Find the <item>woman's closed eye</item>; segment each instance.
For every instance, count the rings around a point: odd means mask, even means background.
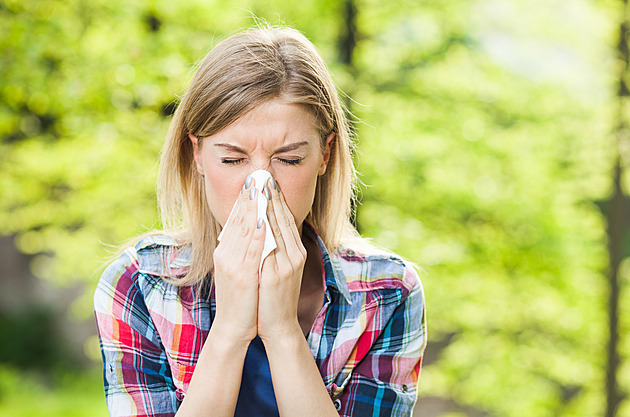
[[[229,165],[234,165],[240,163],[244,161],[244,158],[222,158],[221,161],[221,163]]]
[[[296,157],[292,157],[290,158],[278,158],[277,160],[282,163],[288,165],[297,165],[302,162],[303,158]]]

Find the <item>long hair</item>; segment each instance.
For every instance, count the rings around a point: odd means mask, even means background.
[[[344,107],[324,62],[311,42],[297,30],[286,28],[258,28],[230,36],[215,46],[201,62],[173,117],[161,155],[158,183],[158,200],[163,227],[181,243],[191,246],[192,259],[190,269],[185,277],[174,282],[178,285],[200,284],[212,269],[214,252],[221,227],[208,208],[203,179],[196,169],[189,133],[201,138],[215,134],[233,123],[260,104],[276,99],[303,106],[313,115],[321,140],[322,152],[326,145],[326,137],[333,131],[336,135],[325,174],[318,177],[313,206],[306,219],[318,232],[329,251],[337,250],[344,239],[357,237],[356,231],[349,221],[351,213],[351,200],[356,196],[356,173],[350,156],[354,145]]]

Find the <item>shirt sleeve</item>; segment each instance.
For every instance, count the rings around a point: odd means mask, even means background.
[[[336,403],[340,416],[411,416],[417,397],[417,386],[422,360],[423,351],[426,345],[426,325],[424,293],[418,275],[409,265],[405,270],[405,281],[416,282],[406,297],[402,298],[396,307],[367,353],[352,372],[343,393]]]
[[[108,410],[111,417],[134,416],[144,416],[159,417],[174,416],[180,403],[177,397],[166,355],[138,284],[138,268],[137,253],[133,247],[125,251],[122,256],[107,268],[99,281],[94,298],[95,313],[104,368],[103,372],[106,398]]]

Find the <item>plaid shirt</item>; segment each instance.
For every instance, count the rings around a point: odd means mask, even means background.
[[[341,416],[410,416],[417,397],[417,384],[426,338],[426,326],[423,290],[416,271],[396,256],[376,250],[361,251],[344,246],[332,255],[328,253],[321,239],[317,237],[322,256],[326,289],[324,305],[314,322],[307,340],[324,383]],[[95,293],[95,312],[104,364],[105,393],[110,416],[173,416],[183,399],[214,316],[215,304],[213,294],[205,284],[200,292],[189,286],[179,287],[168,283],[162,278],[185,275],[190,257],[190,249],[179,247],[166,235],[146,238],[127,250],[104,271]]]

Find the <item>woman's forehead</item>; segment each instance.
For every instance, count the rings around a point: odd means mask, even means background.
[[[249,151],[259,147],[275,149],[283,147],[296,149],[310,144],[319,145],[319,133],[313,117],[303,106],[272,101],[258,106],[225,128],[206,139],[212,144],[226,148],[230,145]]]

